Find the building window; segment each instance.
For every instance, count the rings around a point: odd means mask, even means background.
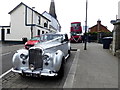
[[[42,31],[42,34],[44,34],[44,31]]]
[[[7,29],[7,34],[10,34],[10,29]]]
[[[40,26],[41,19],[40,15],[39,17],[38,15],[38,23]]]
[[[47,29],[48,25],[48,21],[44,23],[44,27],[46,27]]]
[[[40,35],[40,30],[38,30],[38,35]]]

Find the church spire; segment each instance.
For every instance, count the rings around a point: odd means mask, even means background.
[[[55,10],[55,5],[54,0],[51,0],[50,9],[49,10],[49,14],[55,18],[56,20],[57,18],[57,16]]]

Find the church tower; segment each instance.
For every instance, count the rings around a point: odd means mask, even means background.
[[[55,18],[56,20],[57,18],[57,16],[55,10],[55,5],[54,0],[51,0],[50,9],[49,10],[49,14]]]

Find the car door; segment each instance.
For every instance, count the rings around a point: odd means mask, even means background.
[[[69,42],[68,37],[66,33],[63,37],[62,46],[62,50],[64,53],[66,57],[68,54],[69,47],[68,46],[68,40]]]

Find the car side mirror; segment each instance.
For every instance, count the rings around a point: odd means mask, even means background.
[[[64,39],[64,41],[68,41],[68,39]]]
[[[64,41],[68,42],[69,40],[67,35],[66,33],[64,37],[66,38],[62,40],[61,43],[66,42]]]
[[[68,41],[69,41],[67,34],[65,34],[65,39],[63,40]]]
[[[70,41],[68,39],[64,39],[60,42],[62,43],[66,41]]]

